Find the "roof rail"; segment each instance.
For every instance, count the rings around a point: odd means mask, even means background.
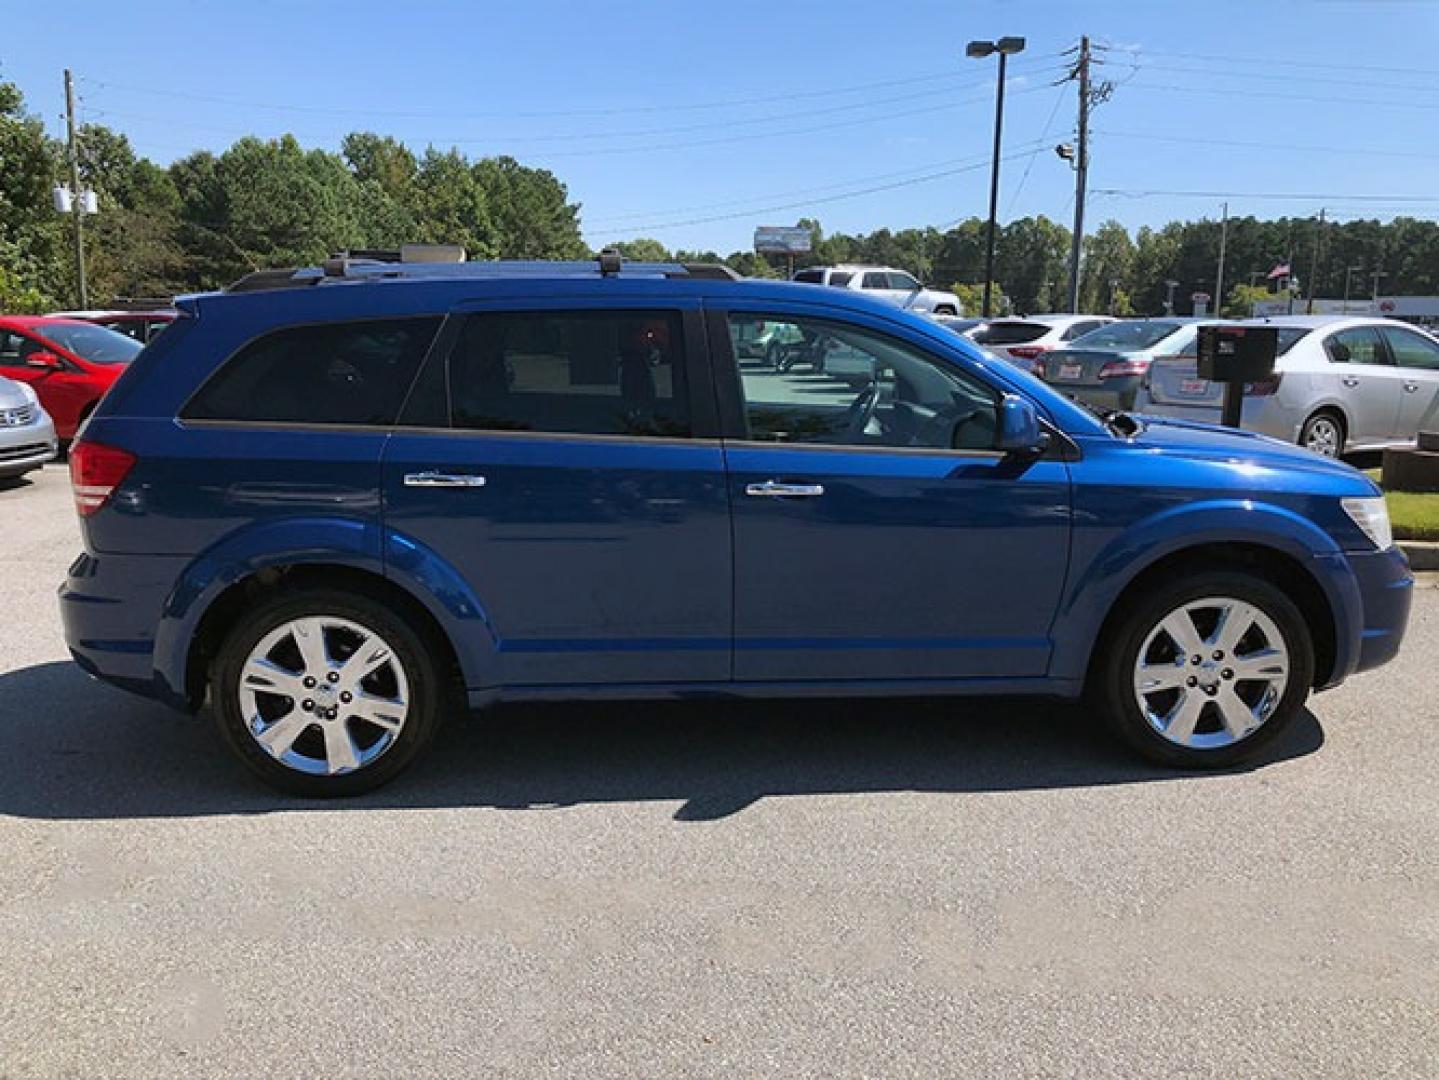
[[[714,280],[740,280],[740,276],[723,264],[692,263],[688,264],[616,261],[612,252],[606,252],[602,259],[565,261],[499,261],[418,263],[390,262],[372,258],[334,257],[319,265],[305,268],[264,270],[246,275],[227,287],[226,292],[249,292],[351,282],[370,282],[388,280],[489,280],[522,277],[551,278],[636,277]]]

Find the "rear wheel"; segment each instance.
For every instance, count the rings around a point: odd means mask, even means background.
[[[1285,594],[1263,579],[1241,571],[1208,571],[1148,590],[1126,608],[1104,648],[1092,688],[1096,703],[1113,729],[1142,755],[1161,764],[1191,768],[1226,767],[1251,757],[1281,734],[1301,712],[1314,678],[1314,646],[1301,612]]]
[[[1331,411],[1325,410],[1316,413],[1306,420],[1299,435],[1298,445],[1327,457],[1336,458],[1343,454],[1346,438],[1345,425],[1342,417]]]
[[[423,635],[388,608],[364,594],[318,589],[274,597],[246,614],[225,639],[212,669],[212,701],[219,732],[232,751],[267,783],[286,792],[323,796],[356,794],[376,788],[402,771],[433,740],[444,696],[439,673]]]

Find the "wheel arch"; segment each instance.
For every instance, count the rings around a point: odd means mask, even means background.
[[[1200,571],[1221,570],[1247,571],[1278,585],[1298,606],[1311,633],[1314,647],[1314,687],[1328,685],[1338,661],[1338,623],[1330,599],[1321,583],[1298,558],[1275,547],[1253,542],[1223,542],[1199,544],[1172,551],[1149,563],[1131,577],[1115,597],[1097,631],[1085,667],[1086,685],[1092,680],[1100,657],[1133,603],[1157,583]]]
[[[202,611],[189,640],[184,663],[184,696],[191,709],[201,706],[207,689],[209,667],[226,635],[244,610],[275,594],[306,589],[331,588],[361,593],[395,611],[413,625],[437,652],[441,667],[462,690],[464,674],[449,633],[430,609],[409,590],[380,573],[343,563],[321,562],[298,562],[272,564],[249,573],[227,584]]]

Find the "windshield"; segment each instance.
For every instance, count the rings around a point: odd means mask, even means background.
[[[100,364],[127,364],[141,351],[143,345],[128,336],[103,327],[82,323],[60,323],[56,322],[35,327],[38,335],[89,362]]]
[[[1075,339],[1069,347],[1075,349],[1095,349],[1119,351],[1141,350],[1150,348],[1183,327],[1183,323],[1159,321],[1137,320],[1113,323]]]
[[[974,340],[987,345],[1007,345],[1031,342],[1045,335],[1052,328],[1045,323],[1016,322],[995,322],[974,334]]]

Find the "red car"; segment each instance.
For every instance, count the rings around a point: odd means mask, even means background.
[[[106,310],[60,311],[50,313],[50,317],[80,320],[97,324],[125,334],[144,344],[152,340],[178,317],[178,312],[172,308],[150,310]]]
[[[30,385],[55,423],[57,434],[62,441],[72,439],[81,423],[143,345],[121,333],[83,321],[42,316],[0,316],[0,376]]]

